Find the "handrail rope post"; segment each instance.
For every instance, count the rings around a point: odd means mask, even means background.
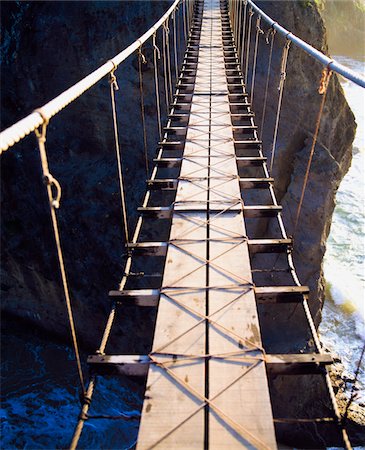
[[[274,161],[278,132],[282,101],[284,88],[286,77],[286,70],[289,50],[291,41],[287,39],[284,45],[282,53],[281,68],[279,87],[279,94],[278,101],[276,118],[273,139],[271,155],[270,168],[270,173],[272,173]]]
[[[242,34],[241,53],[241,59],[240,57],[241,67],[242,72],[243,74],[244,64],[244,54],[246,43],[246,32],[247,12],[247,0],[243,0],[244,4],[243,24]]]
[[[162,32],[162,50],[163,60],[164,84],[165,92],[166,112],[166,116],[168,115],[169,111],[169,98],[168,81],[167,66],[166,45],[166,38],[165,27],[164,25]]]
[[[253,107],[254,92],[255,84],[257,61],[258,48],[259,38],[260,34],[264,33],[260,26],[261,16],[258,16],[256,22],[256,31],[255,42],[254,55],[254,59],[252,71],[251,81],[250,102]]]
[[[272,57],[274,40],[276,31],[272,28],[270,28],[267,33],[266,40],[266,44],[270,45],[269,56],[267,67],[267,71],[265,87],[264,101],[262,110],[262,114],[260,130],[260,140],[262,140],[264,126],[266,113],[267,100],[269,83],[271,70]],[[271,35],[271,40],[269,43],[269,38]]]
[[[139,77],[140,97],[141,117],[142,121],[143,141],[144,149],[145,165],[146,175],[146,179],[148,179],[149,175],[148,147],[147,139],[147,135],[145,115],[144,94],[143,84],[143,80],[142,65],[147,63],[146,59],[142,51],[142,45],[138,51],[138,61]]]
[[[166,43],[167,63],[168,72],[169,88],[170,93],[169,97],[171,103],[173,98],[172,78],[170,51],[170,47],[169,43],[170,39],[169,19],[167,19],[166,24],[166,29],[165,27],[166,33]]]
[[[53,231],[57,252],[59,266],[62,282],[63,289],[71,334],[75,355],[80,385],[83,395],[85,392],[85,384],[80,355],[72,307],[68,283],[60,237],[58,221],[56,211],[60,207],[61,191],[61,187],[59,183],[51,174],[49,169],[47,153],[45,144],[48,122],[45,118],[40,130],[36,129],[35,132],[38,143],[38,147],[40,156],[43,178],[46,184],[47,193]],[[53,197],[52,187],[54,186],[57,190],[57,196]],[[41,109],[38,113],[42,114]]]
[[[250,55],[251,35],[252,22],[252,18],[254,14],[253,10],[250,6],[249,12],[247,37],[246,48],[246,54],[245,67],[244,76],[245,82],[245,86],[247,86],[248,78],[249,54]]]
[[[173,39],[174,55],[175,75],[175,85],[177,84],[178,80],[178,61],[177,48],[176,21],[176,9],[173,14],[173,19],[172,17],[173,23]]]
[[[153,35],[153,52],[154,70],[155,88],[156,102],[157,120],[159,136],[160,142],[162,138],[162,129],[161,119],[160,100],[159,83],[158,74],[158,61],[161,57],[159,49],[157,46],[156,41],[156,35],[157,31]]]
[[[293,235],[295,235],[297,228],[301,211],[308,180],[313,157],[318,136],[326,98],[328,87],[332,73],[332,70],[328,69],[323,69],[322,74],[320,85],[318,91],[322,98],[320,104],[319,112],[318,113],[314,132],[310,151],[305,174],[299,202],[295,219]]]
[[[119,183],[121,203],[124,234],[125,241],[128,245],[129,241],[129,236],[127,215],[127,211],[125,195],[121,154],[119,141],[119,137],[117,116],[115,95],[115,91],[119,90],[115,73],[116,67],[110,73],[110,90],[112,113],[115,146]]]

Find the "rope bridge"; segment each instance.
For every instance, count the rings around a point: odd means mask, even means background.
[[[270,175],[274,166],[288,61],[291,45],[296,45],[323,65],[318,91],[321,98],[308,161],[294,223],[294,236],[297,230],[331,74],[336,72],[365,88],[365,79],[321,53],[272,20],[250,0],[176,0],[162,18],[138,40],[88,76],[42,107],[0,134],[2,152],[34,131],[38,142],[66,304],[80,382],[82,407],[70,448],[77,448],[85,421],[95,419],[122,419],[126,417],[89,415],[97,378],[107,372],[147,377],[147,395],[144,403],[137,448],[213,448],[217,447],[277,448],[275,432],[280,424],[306,424],[330,426],[337,430],[345,448],[351,447],[335,398],[327,369],[333,358],[322,350],[308,305],[309,288],[300,284],[292,259],[293,239],[287,235],[274,190],[274,180]],[[111,308],[99,347],[88,359],[90,373],[87,380],[82,369],[67,277],[59,231],[57,212],[61,203],[61,186],[49,171],[46,143],[47,128],[52,117],[105,77],[109,76],[116,157],[118,170],[123,233],[127,251],[126,263],[118,289],[110,292]],[[137,54],[143,146],[148,189],[145,195],[134,232],[129,231],[120,135],[116,105],[120,97],[116,72],[120,64],[133,54]],[[311,374],[323,377],[331,404],[330,413],[321,417],[278,417],[272,409],[269,387],[271,376]],[[266,350],[261,335],[257,306],[271,304],[278,308],[283,304],[292,306],[291,316],[302,307],[312,344],[306,354],[274,354]],[[106,350],[121,305],[158,306],[155,334],[151,352],[146,355],[107,355]],[[153,46],[153,70],[156,105],[156,125],[160,139],[158,151],[150,172],[148,155],[143,68],[146,60],[143,49],[148,42]],[[284,37],[272,147],[265,157],[261,138],[266,123],[269,86],[272,75],[272,57],[277,33]],[[269,47],[260,128],[256,127],[253,106],[259,45],[263,39]],[[149,274],[134,272],[137,262],[146,257],[162,257],[164,262],[158,288],[139,289],[139,279],[149,282]],[[279,237],[252,238],[246,222],[251,219],[268,223],[274,221]],[[157,220],[170,230],[170,239],[150,242],[141,240],[141,235]],[[255,283],[255,274],[266,272],[272,274],[287,273],[291,281],[285,285],[261,286]],[[252,269],[250,260],[259,253],[277,254],[276,262],[268,269]],[[256,190],[266,200],[251,204],[249,194]],[[167,125],[163,127],[162,104],[168,112]],[[285,267],[277,267],[280,255],[285,255]]]

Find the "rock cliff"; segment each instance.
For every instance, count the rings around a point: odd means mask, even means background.
[[[105,79],[54,118],[49,125],[47,142],[51,172],[62,184],[63,194],[60,215],[61,234],[72,295],[78,332],[84,344],[92,351],[97,347],[109,308],[108,290],[116,287],[123,271],[123,243],[108,81]],[[12,124],[80,79],[125,47],[146,30],[167,8],[170,2],[2,2],[3,43],[1,48],[2,62],[2,129]],[[4,311],[26,319],[32,324],[68,338],[68,328],[43,184],[41,179],[39,158],[34,137],[30,136],[2,156],[2,306]],[[355,130],[354,118],[346,102],[337,78],[332,76],[322,124],[301,216],[301,223],[295,235],[295,263],[303,284],[309,284],[312,289],[312,310],[318,325],[323,294],[322,261],[334,207],[336,191],[351,162],[351,145]],[[290,51],[274,172],[278,197],[284,208],[284,219],[290,235],[320,101],[317,91],[322,68],[293,46]],[[142,131],[140,121],[137,59],[133,55],[116,73],[119,78],[118,107],[131,228],[135,219],[135,210],[143,196],[145,185]],[[265,2],[259,5],[274,19],[320,50],[327,51],[324,25],[316,7],[308,2]],[[276,37],[266,125],[263,136],[266,152],[269,153],[276,109],[278,81],[283,40]],[[151,49],[147,47],[146,55],[149,62],[144,69],[149,152],[150,159],[155,155],[157,139]],[[268,52],[268,47],[262,39],[258,55],[257,79],[254,105],[259,125],[263,98]],[[153,318],[148,314],[140,318],[139,329],[132,332],[136,342],[151,328]],[[127,320],[117,332],[122,336],[130,333]]]

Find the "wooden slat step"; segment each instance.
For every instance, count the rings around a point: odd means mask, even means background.
[[[249,139],[245,140],[234,140],[235,149],[237,150],[254,149],[260,149],[262,146],[262,141],[260,140],[252,139]]]
[[[177,101],[173,103],[172,102],[171,106],[174,110],[183,111],[189,111],[191,107],[191,103],[189,102],[183,102]]]
[[[274,178],[240,178],[239,183],[241,189],[262,189],[269,188],[270,184],[274,182]],[[166,179],[151,179],[147,180],[147,184],[150,190],[176,190],[178,185],[179,180],[175,178],[170,178]],[[191,181],[194,182],[194,177],[191,177]]]
[[[178,136],[185,135],[187,131],[187,128],[183,126],[171,126],[169,127],[165,127],[162,129],[166,132],[170,133],[174,133],[176,135],[180,135]]]
[[[244,216],[247,218],[255,218],[274,217],[279,213],[282,211],[282,206],[270,205],[253,205],[251,206],[245,205],[243,209],[244,211]]]
[[[333,364],[333,357],[329,354],[266,354],[265,358],[267,370],[269,375],[283,375],[318,374],[323,374],[324,367],[327,365]]]
[[[270,205],[248,205],[243,207],[244,215],[247,218],[265,218],[274,217],[282,211],[282,206]],[[168,206],[166,207],[139,207],[137,211],[145,217],[152,218],[167,219],[171,219],[173,211],[173,206]],[[193,211],[193,209],[189,209],[189,211]]]
[[[175,168],[180,166],[183,159],[184,158],[156,158],[158,159],[154,159],[153,161],[158,167],[163,168]]]
[[[140,289],[138,290],[121,290],[123,291],[115,290],[111,290],[109,293],[109,297],[116,301],[116,302],[127,306],[136,305],[134,306],[152,307],[157,306],[160,294],[160,291],[157,289]]]
[[[151,179],[147,180],[147,185],[149,189],[154,190],[176,190],[178,185],[178,180],[174,178],[170,178],[172,179]]]
[[[249,250],[251,254],[262,253],[278,253],[285,252],[292,249],[293,242],[292,239],[248,239]]]
[[[185,143],[185,141],[183,140],[181,141],[163,141],[158,143],[159,146],[165,149],[172,150],[183,150]]]
[[[173,211],[173,208],[170,206],[166,207],[138,207],[137,211],[145,217],[156,219],[171,219]]]
[[[236,157],[236,159],[238,167],[257,166],[255,167],[260,166],[265,162],[267,161],[267,158],[265,157]]]
[[[323,373],[323,369],[327,365],[333,364],[333,357],[329,354],[315,354],[265,354],[264,358],[267,370],[269,375],[285,375],[314,374]],[[96,373],[103,373],[108,372],[115,375],[140,376],[146,376],[148,372],[148,368],[151,361],[148,355],[103,355],[96,354],[88,356],[87,362]],[[171,355],[171,358],[178,359],[175,355]]]
[[[254,167],[260,166],[267,161],[267,157],[236,157],[236,162],[237,160],[238,167],[245,167],[252,166],[250,167],[256,166]],[[174,168],[179,167],[183,159],[184,158],[158,158],[153,160],[153,162],[162,168]]]
[[[88,364],[93,371],[100,374],[133,376],[147,376],[150,359],[147,355],[103,355],[95,354],[88,356],[87,361]]]
[[[233,131],[236,132],[242,132],[242,133],[246,132],[250,132],[258,129],[258,127],[254,125],[233,125]]]
[[[263,189],[267,188],[274,182],[274,178],[240,178],[239,182],[240,184],[240,188],[243,189]]]
[[[146,256],[166,256],[168,245],[168,243],[164,242],[137,242],[139,243],[129,244],[126,246],[133,251],[133,254],[137,253],[135,254]]]
[[[255,113],[253,112],[246,112],[242,113],[235,113],[231,114],[231,118],[250,118],[255,116]]]
[[[291,248],[293,243],[292,239],[248,239],[249,250],[251,254],[260,253],[274,253],[285,252]],[[127,245],[128,248],[133,250],[135,254],[146,256],[165,256],[167,251],[168,243],[164,242],[140,242],[136,243]]]
[[[255,293],[257,302],[270,303],[291,303],[300,302],[304,300],[303,296],[309,294],[309,286],[266,286],[264,287],[255,287]]]

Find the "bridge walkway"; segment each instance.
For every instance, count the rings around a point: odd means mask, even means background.
[[[191,448],[276,448],[275,436],[251,271],[234,144],[227,77],[224,35],[228,19],[221,11],[219,0],[206,0],[202,11],[201,30],[196,32],[196,44],[190,46],[186,61],[188,65],[196,64],[195,82],[188,95],[189,83],[185,83],[185,89],[180,89],[180,97],[191,97],[190,111],[175,201],[165,267],[159,302],[155,333],[147,382],[148,399],[144,403],[137,448]],[[233,95],[244,104],[247,97],[242,93]]]

